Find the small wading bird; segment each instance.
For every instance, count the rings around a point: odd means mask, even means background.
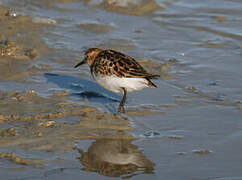
[[[150,80],[159,77],[159,75],[154,75],[146,72],[146,70],[133,58],[129,56],[119,52],[113,50],[107,49],[109,50],[104,50],[97,48],[90,48],[85,52],[85,56],[84,60],[77,64],[75,68],[85,63],[89,65],[92,75],[99,85],[108,90],[115,93],[120,93],[124,95],[120,103],[118,110],[118,114],[125,113],[124,105],[126,100],[127,92],[130,92],[140,90],[146,87],[157,88],[157,86]]]

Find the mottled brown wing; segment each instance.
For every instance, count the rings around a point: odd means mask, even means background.
[[[93,68],[96,72],[98,70],[102,74],[106,75],[110,75],[114,74],[118,76],[119,77],[131,77],[129,78],[135,77],[146,78],[150,79],[155,78],[160,76],[158,75],[154,75],[147,73],[143,67],[133,58],[122,53],[112,50],[103,50],[98,56],[96,60],[96,63],[94,63]]]

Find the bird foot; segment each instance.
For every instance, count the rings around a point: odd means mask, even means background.
[[[121,113],[125,113],[125,111],[124,106],[119,106],[117,114],[120,115]]]

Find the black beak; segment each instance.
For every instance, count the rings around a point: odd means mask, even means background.
[[[84,60],[75,65],[74,68],[76,68],[81,65],[87,62],[86,61],[87,58],[84,58]]]

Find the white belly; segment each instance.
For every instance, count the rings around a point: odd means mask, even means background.
[[[123,88],[124,88],[129,92],[140,90],[146,87],[148,87],[148,82],[146,79],[142,78],[120,78],[114,75],[115,76],[101,76],[103,75],[96,76],[93,74],[94,79],[96,80],[99,85],[108,90],[115,93],[123,93],[122,87]]]

